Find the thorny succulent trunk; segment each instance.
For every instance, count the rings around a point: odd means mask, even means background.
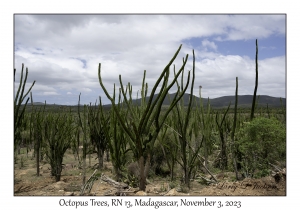
[[[146,159],[146,163],[143,156],[140,157],[138,163],[139,161],[139,189],[144,191],[146,190],[146,186],[147,182],[146,179],[148,175],[150,167],[150,156],[149,153]]]
[[[168,81],[170,73],[170,67],[177,56],[181,48],[181,45],[176,53],[160,75],[153,88],[149,97],[146,102],[148,86],[145,82],[146,70],[144,71],[144,75],[142,83],[141,98],[141,106],[133,106],[132,97],[132,87],[129,82],[125,89],[122,82],[121,74],[119,76],[119,80],[121,89],[120,96],[122,96],[124,106],[121,107],[116,104],[114,97],[110,96],[102,81],[101,72],[101,64],[99,64],[98,75],[100,85],[108,98],[112,104],[112,110],[116,115],[121,127],[127,135],[128,141],[136,159],[139,163],[140,167],[140,189],[145,191],[146,185],[146,176],[145,171],[147,164],[149,156],[144,164],[144,155],[152,152],[154,143],[167,117],[171,111],[176,105],[178,101],[182,98],[188,86],[190,78],[190,73],[188,74],[187,83],[181,92],[177,92],[170,106],[168,107],[166,112],[161,115],[161,111],[164,100],[169,91],[182,73],[188,59],[188,55],[187,54],[182,66],[178,72],[169,85]],[[162,83],[160,90],[155,99],[154,96],[158,87]],[[128,114],[127,116],[122,115],[122,110],[126,110]],[[115,92],[115,84],[114,86],[114,94]]]
[[[98,148],[97,154],[99,167],[97,168],[102,169],[103,167],[103,163],[104,151],[100,148]]]

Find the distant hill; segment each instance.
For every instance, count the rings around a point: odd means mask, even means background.
[[[44,105],[45,105],[45,103],[41,102],[33,102],[33,105],[37,106]],[[48,105],[52,106],[56,105],[61,106],[57,104],[50,104],[46,103],[47,106]],[[27,104],[27,106],[31,106],[30,100]],[[23,103],[22,105],[24,105]]]
[[[258,96],[258,102],[257,100],[258,106],[261,106],[266,107],[268,103],[269,108],[270,107],[280,107],[281,105],[281,103],[280,98],[276,97],[273,97],[265,95],[262,95]],[[217,98],[213,99],[210,99],[210,102],[211,106],[217,108],[217,107],[221,107],[228,106],[231,100],[231,104],[234,105],[235,103],[235,96],[224,96],[222,97]],[[238,106],[241,107],[251,107],[252,105],[253,96],[251,95],[239,95],[238,98]],[[286,106],[286,99],[284,98],[282,98],[282,104],[285,108]]]
[[[213,99],[209,99],[211,107],[216,108],[218,108],[227,107],[231,101],[231,105],[234,106],[235,102],[235,96],[224,96],[222,97],[215,98]],[[266,107],[268,103],[269,108],[270,107],[280,107],[281,105],[280,98],[276,97],[273,97],[265,95],[260,95],[258,101],[258,106],[261,106]],[[241,107],[250,107],[252,106],[252,102],[253,96],[251,95],[239,95],[238,98],[238,106]],[[183,97],[185,107],[186,106],[187,106],[189,102],[189,100],[190,94],[185,94]],[[168,97],[167,96],[163,103],[163,105],[169,105],[170,101]],[[202,98],[203,105],[206,106],[208,101],[208,99],[206,98]],[[282,97],[282,104],[285,108],[286,104],[286,99]],[[133,100],[134,102],[135,103],[139,105],[141,103],[141,99],[136,99],[138,100]],[[174,97],[175,92],[174,94],[170,94],[170,96],[171,102]],[[200,98],[195,96],[196,100],[197,100],[197,104],[199,104]],[[154,99],[158,96],[156,95],[155,94]]]
[[[228,106],[231,101],[231,107],[233,107],[235,103],[235,96],[224,96],[222,97],[215,98],[213,99],[209,99],[211,107],[214,108],[223,108]],[[281,107],[281,102],[279,97],[273,97],[265,95],[260,95],[258,100],[258,104],[259,108],[261,106],[266,107],[268,103],[269,108],[270,107]],[[239,95],[238,98],[238,107],[243,107],[247,108],[252,106],[252,100],[253,96],[251,95]],[[167,96],[163,103],[163,105],[169,105],[175,95],[175,93],[169,95],[170,97]],[[186,105],[187,107],[189,100],[190,94],[185,94],[183,97],[185,107]],[[141,101],[141,99],[136,99],[132,102],[137,105],[140,105]],[[205,106],[207,105],[208,99],[206,98],[202,98],[203,104]],[[286,99],[282,97],[282,104],[285,108],[286,106]],[[44,103],[39,102],[35,102],[34,105],[44,105]],[[199,104],[199,97],[195,97],[197,101],[197,104]],[[109,104],[103,106],[106,108],[112,106]],[[154,101],[158,95],[154,95]],[[46,104],[51,106],[56,105],[54,104]],[[147,97],[146,101],[148,101],[149,97]],[[65,105],[60,105],[56,104],[58,106],[63,106]],[[75,105],[73,106],[77,106],[79,105]]]

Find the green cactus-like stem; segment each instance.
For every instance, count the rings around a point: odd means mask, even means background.
[[[190,187],[190,181],[191,173],[195,165],[195,161],[200,147],[196,148],[196,152],[194,152],[188,147],[189,143],[192,139],[192,133],[190,128],[194,122],[194,116],[191,115],[192,106],[194,102],[193,90],[194,86],[195,74],[195,60],[194,49],[193,52],[193,61],[192,78],[192,82],[190,88],[190,95],[187,110],[185,110],[184,103],[182,99],[176,106],[175,110],[173,110],[173,125],[180,134],[177,135],[176,138],[179,141],[181,154],[180,159],[178,161],[182,168],[184,172],[184,182],[186,186]],[[178,89],[178,93],[180,94],[185,91],[183,80],[183,73],[181,79],[181,85],[177,80],[176,82]],[[174,76],[175,74],[175,68],[174,70]]]
[[[238,77],[236,77],[236,84],[235,99],[234,116],[233,127],[232,125],[231,139],[232,143],[231,144],[232,157],[233,161],[233,165],[235,172],[236,176],[236,180],[238,180],[238,174],[236,158],[235,140],[235,133],[237,122],[237,114],[238,98]]]
[[[256,71],[255,86],[254,91],[252,104],[251,113],[250,119],[252,120],[254,117],[255,108],[256,104],[256,96],[258,85],[258,42],[256,38],[256,56],[255,61],[256,67]]]
[[[128,136],[129,143],[132,150],[135,155],[135,159],[141,164],[144,160],[144,164],[140,166],[140,189],[145,191],[146,179],[145,171],[150,170],[146,166],[150,160],[151,149],[158,134],[168,115],[172,109],[177,103],[183,95],[188,86],[190,75],[188,75],[188,82],[182,93],[176,95],[166,112],[160,117],[161,109],[164,100],[168,92],[174,84],[179,76],[182,72],[189,56],[187,55],[182,66],[169,85],[168,83],[170,67],[181,49],[181,45],[161,74],[156,82],[146,104],[146,96],[148,88],[147,83],[145,83],[146,72],[144,70],[141,95],[143,101],[142,106],[134,107],[132,103],[132,88],[130,83],[125,88],[122,82],[121,74],[119,78],[122,96],[128,112],[127,118],[124,118],[122,108],[116,104],[114,98],[111,97],[103,84],[101,76],[101,64],[99,64],[98,73],[99,83],[107,97],[112,102],[112,107],[121,126],[124,131]],[[160,83],[162,84],[161,88],[157,95],[156,99],[154,99],[154,95]],[[129,97],[127,96],[126,91],[128,91]],[[154,126],[154,129],[149,129]]]
[[[30,92],[35,83],[35,80],[32,84],[26,93],[24,94],[26,83],[28,75],[28,70],[26,67],[26,72],[24,82],[23,79],[24,64],[22,64],[22,67],[20,81],[17,92],[15,96],[14,103],[14,148],[16,149],[20,142],[20,135],[22,128],[22,122],[24,118],[24,115],[27,104],[29,100],[29,98],[25,99]],[[15,81],[15,77],[16,69],[14,69],[14,79]],[[24,101],[25,101],[23,108],[21,108],[21,106]]]

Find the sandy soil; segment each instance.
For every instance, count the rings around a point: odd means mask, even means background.
[[[207,185],[195,180],[191,182],[191,190],[183,189],[178,185],[171,189],[168,178],[163,178],[151,179],[149,184],[148,184],[145,192],[139,191],[138,188],[130,188],[122,190],[118,190],[113,186],[99,178],[94,183],[90,191],[87,195],[99,196],[110,195],[116,195],[137,196],[141,195],[156,196],[225,196],[286,196],[286,181],[284,176],[277,183],[274,178],[275,177],[270,176],[257,179],[246,179],[234,182],[232,181],[233,173],[228,172],[221,174],[216,174],[219,182],[216,184]],[[55,183],[55,178],[50,176],[49,164],[41,164],[40,170],[42,175],[37,178],[33,160],[28,160],[24,167],[19,167],[20,164],[15,164],[14,187],[14,196],[66,196],[79,195],[82,184],[82,170],[67,164],[65,169],[63,169],[61,181]],[[109,177],[113,178],[111,163],[105,162],[105,170],[100,172]],[[88,169],[87,178],[93,173],[94,169]]]

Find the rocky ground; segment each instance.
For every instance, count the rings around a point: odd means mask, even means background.
[[[286,183],[285,176],[280,175],[280,180],[275,181],[274,176],[269,176],[258,179],[249,179],[249,178],[239,181],[231,181],[235,174],[228,172],[227,173],[216,174],[219,182],[217,183],[206,184],[197,180],[191,181],[191,187],[189,190],[181,187],[179,183],[175,185],[170,183],[167,178],[162,178],[158,177],[154,179],[150,179],[145,192],[141,191],[136,188],[118,189],[110,183],[103,181],[100,176],[94,182],[90,191],[91,192],[85,192],[85,195],[97,196],[112,195],[137,196],[141,195],[154,196],[286,196]],[[15,165],[14,186],[14,196],[76,196],[80,195],[80,192],[82,184],[82,177],[81,170],[68,165],[67,164],[62,174],[61,181],[55,182],[55,178],[50,176],[49,164],[43,164],[40,168],[41,172],[41,176],[37,177],[34,163],[26,163],[23,167],[19,167],[19,163]],[[105,166],[105,170],[98,172],[98,176],[101,173],[108,177],[113,177],[111,166],[106,161]],[[94,169],[90,169],[87,174],[87,178],[93,173]]]

